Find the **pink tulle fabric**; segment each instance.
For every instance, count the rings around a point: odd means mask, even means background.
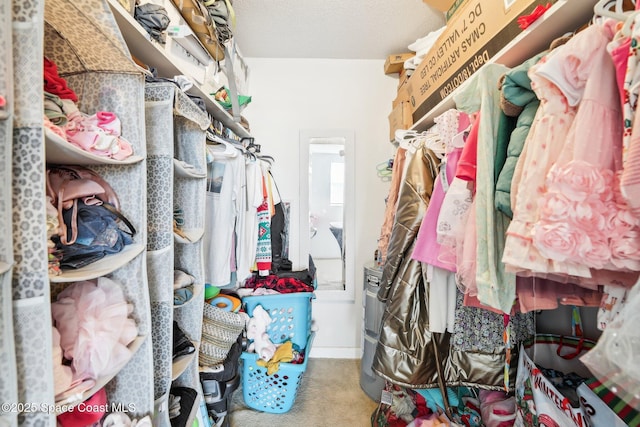
[[[95,282],[91,281],[75,282],[65,289],[59,294],[56,302],[52,303],[52,315],[60,334],[60,343],[65,358],[72,361],[73,381],[80,381],[88,378],[93,379],[114,374],[131,358],[131,351],[126,347],[137,337],[138,331],[135,322],[129,317],[133,307],[127,303],[119,284],[105,277],[101,277]]]

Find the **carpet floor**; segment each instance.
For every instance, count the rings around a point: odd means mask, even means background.
[[[274,414],[262,412],[249,408],[244,402],[241,385],[233,394],[230,408],[230,423],[231,427],[353,427],[366,427],[371,426],[371,415],[378,404],[369,398],[360,387],[360,360],[354,359],[325,359],[311,358],[309,362],[297,392],[295,401],[290,411],[282,414]]]

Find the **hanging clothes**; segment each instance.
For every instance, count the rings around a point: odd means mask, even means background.
[[[504,248],[505,232],[509,224],[509,218],[501,212],[496,211],[494,198],[495,194],[494,164],[496,135],[499,116],[499,102],[498,79],[509,69],[505,66],[497,64],[487,64],[472,76],[461,92],[453,96],[457,106],[460,110],[470,114],[476,111],[480,111],[477,157],[476,189],[475,198],[477,243],[476,248],[477,265],[476,272],[476,283],[478,291],[478,298],[483,304],[500,309],[506,313],[510,312],[515,299],[515,275],[506,271],[501,260]]]
[[[261,165],[262,195],[262,202],[257,210],[258,230],[258,236],[256,254],[256,262],[258,271],[260,276],[268,276],[271,269],[271,259],[272,261],[270,229],[272,210],[272,194],[269,190],[269,178],[268,169],[263,165]]]
[[[382,264],[386,263],[387,250],[390,236],[394,221],[397,205],[398,195],[406,158],[406,148],[398,147],[394,159],[392,169],[392,175],[389,192],[387,197],[383,223],[378,243],[379,258]]]
[[[251,271],[255,263],[258,238],[258,224],[257,209],[263,203],[262,184],[262,177],[260,164],[256,160],[247,158],[245,161],[245,175],[246,186],[245,191],[246,197],[241,197],[240,212],[237,225],[237,250],[236,254],[237,268],[237,279],[239,283],[243,283],[247,278],[251,277]]]
[[[219,287],[235,287],[236,283],[231,281],[231,262],[234,246],[233,242],[237,216],[241,209],[241,201],[244,196],[245,162],[239,150],[227,144],[207,146],[213,160],[207,166],[207,188],[205,210],[205,231],[203,244],[205,279],[205,283]]]
[[[563,91],[570,103],[579,104],[575,119],[559,157],[545,178],[547,190],[539,203],[541,207],[540,218],[533,228],[533,243],[544,256],[558,263],[579,263],[588,268],[600,270],[640,271],[640,229],[636,226],[628,207],[619,193],[615,175],[622,167],[622,137],[621,106],[616,85],[615,68],[606,48],[614,33],[613,23],[609,21],[603,25],[594,25],[577,35],[564,46],[562,53],[551,57],[538,71],[550,79]],[[576,78],[585,77],[584,85],[575,86]],[[582,62],[576,65],[576,55]],[[582,51],[588,55],[579,56]]]

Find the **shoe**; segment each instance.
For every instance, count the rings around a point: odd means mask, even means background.
[[[186,427],[186,424],[191,414],[198,393],[193,389],[185,387],[173,387],[170,391],[170,401],[172,395],[175,403],[177,398],[178,400],[180,409],[178,414],[172,413],[171,408],[169,413],[170,421],[172,427]]]
[[[179,327],[177,322],[175,320],[173,323],[173,359],[193,353],[195,351],[195,347],[193,344]]]

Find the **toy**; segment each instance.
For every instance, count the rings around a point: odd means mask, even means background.
[[[248,347],[248,352],[255,352],[259,358],[265,361],[269,361],[273,356],[276,350],[276,346],[271,341],[268,334],[266,332],[267,327],[271,322],[272,320],[268,313],[261,305],[257,305],[253,310],[252,316],[247,322],[247,331],[246,335],[249,340],[252,340]]]

